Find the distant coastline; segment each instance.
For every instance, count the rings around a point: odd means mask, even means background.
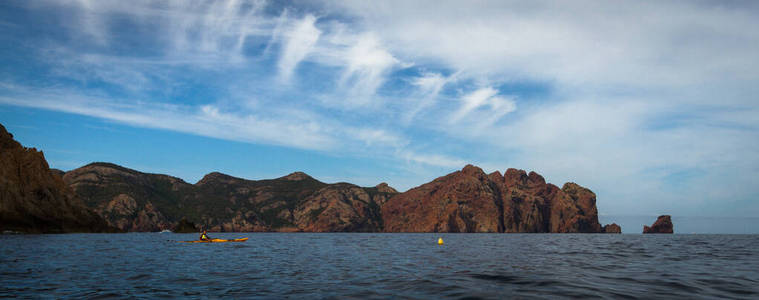
[[[94,163],[66,172],[49,168],[41,152],[23,147],[1,126],[3,157],[10,157],[10,153],[17,153],[18,158],[4,163],[4,175],[11,184],[3,187],[3,217],[1,232],[6,230],[26,232],[125,231],[155,232],[173,228],[183,218],[210,231],[278,232],[434,232],[549,233],[600,233],[606,230],[598,221],[595,193],[575,183],[567,183],[561,188],[547,182],[538,173],[514,169],[486,174],[479,167],[468,165],[461,170],[438,178],[428,183],[401,193],[384,183],[371,187],[362,187],[348,183],[326,184],[300,171],[270,180],[248,180],[214,172],[192,185],[169,175],[144,173],[110,163]],[[65,220],[73,225],[61,226],[50,216],[61,208],[46,199],[51,196],[71,205],[72,214]],[[19,190],[32,186],[44,186],[50,192],[33,194]],[[20,168],[32,175],[20,177],[11,174]]]

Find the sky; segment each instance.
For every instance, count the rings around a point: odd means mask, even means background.
[[[43,150],[51,167],[70,170],[95,161],[108,161],[141,171],[174,175],[192,183],[213,171],[250,179],[276,178],[298,170],[326,182],[346,181],[369,187],[385,181],[402,192],[473,163],[488,172],[515,168],[538,172],[552,183],[576,182],[596,192],[601,215],[758,216],[759,204],[759,3],[747,2],[697,1],[238,1],[9,1],[0,1],[0,121],[23,145]]]

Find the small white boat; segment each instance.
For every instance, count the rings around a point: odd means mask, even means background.
[[[172,231],[168,229],[165,229],[160,232],[161,233],[172,233]]]

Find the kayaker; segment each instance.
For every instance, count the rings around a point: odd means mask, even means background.
[[[208,236],[206,230],[203,230],[200,236],[200,240],[208,240],[211,238],[209,237]]]

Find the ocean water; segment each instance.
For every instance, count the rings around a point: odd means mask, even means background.
[[[557,298],[562,297],[601,298],[759,298],[759,235],[526,234],[377,234],[355,233],[228,233],[211,235],[220,238],[249,237],[245,243],[189,244],[176,242],[198,238],[194,234],[130,233],[124,234],[5,235],[0,235],[0,297],[65,298],[306,298],[412,298],[427,299],[450,298]],[[437,237],[443,237],[445,245],[437,245]]]

